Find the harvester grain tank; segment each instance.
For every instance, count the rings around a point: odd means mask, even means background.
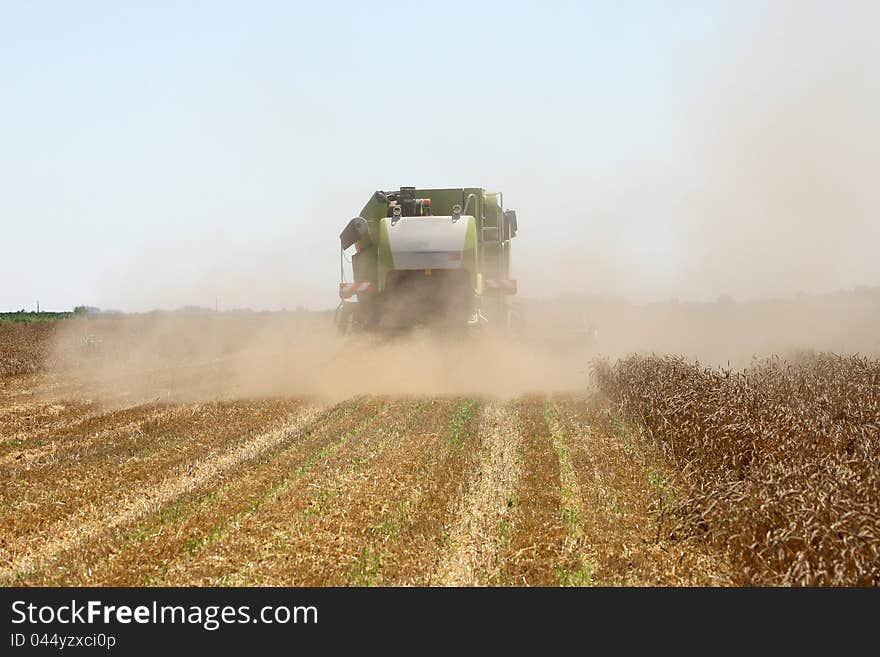
[[[424,189],[402,187],[396,191],[376,191],[359,214],[348,223],[340,235],[341,259],[340,305],[335,317],[340,331],[410,328],[414,326],[487,327],[510,328],[514,314],[511,299],[517,290],[516,280],[510,277],[510,246],[517,232],[516,211],[504,209],[502,194],[479,188]],[[352,280],[346,280],[345,260],[351,248]]]

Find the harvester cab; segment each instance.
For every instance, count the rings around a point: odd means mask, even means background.
[[[510,328],[512,320],[511,296],[517,291],[516,280],[510,277],[510,244],[518,229],[515,211],[503,209],[503,195],[478,188],[436,189],[418,190],[414,187],[401,187],[397,192],[376,191],[359,214],[349,222],[340,234],[341,256],[340,306],[337,311],[336,322],[341,332],[364,330],[401,329],[419,326]],[[346,280],[346,253],[353,245],[350,280]]]

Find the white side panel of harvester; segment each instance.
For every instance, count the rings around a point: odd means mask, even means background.
[[[449,216],[424,216],[420,217],[403,217],[395,221],[391,218],[382,219],[386,224],[394,269],[401,270],[432,269],[451,269],[461,267],[467,232],[470,217],[462,216],[455,221]]]

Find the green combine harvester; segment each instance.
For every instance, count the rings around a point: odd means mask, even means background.
[[[395,330],[424,326],[437,327],[493,327],[507,331],[517,320],[511,299],[517,290],[516,280],[510,277],[510,245],[517,232],[516,211],[504,209],[502,195],[479,188],[431,189],[401,187],[399,191],[376,191],[358,215],[348,223],[341,234],[341,280],[339,290],[341,301],[335,318],[340,332]],[[353,280],[346,281],[345,260],[352,246],[351,265]]]

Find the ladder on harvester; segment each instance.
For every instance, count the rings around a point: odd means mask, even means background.
[[[480,243],[479,247],[480,268],[483,278],[483,294],[480,306],[485,307],[487,299],[486,291],[491,289],[491,305],[488,321],[497,325],[504,325],[506,321],[506,299],[499,286],[503,285],[509,278],[507,269],[509,264],[505,253],[509,246],[509,242],[504,240],[505,235],[503,197],[499,191],[498,196],[498,205],[494,223],[487,221],[485,206],[486,200],[485,196],[481,199],[480,208]],[[483,315],[483,322],[488,320]]]

